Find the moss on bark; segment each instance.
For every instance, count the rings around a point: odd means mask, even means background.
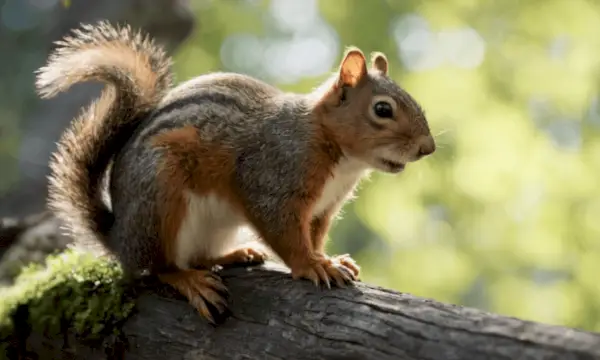
[[[59,336],[67,330],[81,339],[101,339],[115,332],[117,324],[126,318],[132,311],[134,303],[122,279],[122,270],[116,262],[87,254],[68,250],[59,254],[49,256],[43,264],[31,265],[23,269],[12,286],[0,289],[0,353],[4,353],[24,327],[30,332],[36,332],[50,337]]]

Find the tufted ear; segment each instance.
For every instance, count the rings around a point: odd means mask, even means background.
[[[371,56],[371,66],[372,68],[380,71],[385,75],[387,75],[388,71],[388,61],[386,57],[383,53],[379,52],[374,52]]]
[[[338,87],[345,86],[355,87],[367,73],[366,58],[359,48],[351,47],[346,52],[340,66],[339,74]]]

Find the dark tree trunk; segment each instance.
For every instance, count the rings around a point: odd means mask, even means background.
[[[430,360],[529,359],[551,360],[600,359],[600,335],[572,329],[529,322],[420,298],[364,284],[352,288],[327,290],[318,288],[307,281],[295,281],[282,269],[237,268],[225,270],[222,275],[230,290],[231,316],[221,325],[212,327],[185,301],[163,286],[156,286],[139,293],[136,312],[122,325],[119,337],[106,340],[107,350],[92,348],[73,340],[65,347],[64,339],[54,340],[46,339],[40,334],[32,334],[27,342],[30,351],[55,359],[68,357],[74,359],[200,359],[204,360],[249,359],[273,360],[318,359]]]
[[[260,268],[238,268],[223,270],[222,276],[230,291],[231,316],[216,328],[207,324],[188,303],[168,287],[146,281],[136,292],[136,311],[119,327],[118,336],[107,337],[102,345],[79,341],[67,331],[60,339],[48,338],[38,333],[27,333],[27,307],[20,308],[16,316],[18,332],[12,340],[32,354],[31,359],[201,359],[205,360],[222,359],[346,359],[405,360],[552,359],[561,360],[600,359],[600,334],[524,321],[467,308],[446,304],[360,283],[350,288],[329,290],[318,288],[308,281],[292,280],[286,268],[276,264]],[[39,238],[58,236],[58,227],[53,217],[46,214],[32,217],[3,226],[0,221],[0,237],[10,237],[20,244],[32,236]]]

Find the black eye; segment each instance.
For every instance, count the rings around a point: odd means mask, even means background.
[[[393,108],[388,102],[382,101],[376,103],[373,107],[373,108],[375,115],[381,118],[393,118]]]

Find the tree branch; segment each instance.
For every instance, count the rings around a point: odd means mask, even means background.
[[[308,281],[292,280],[286,268],[276,264],[270,264],[260,267],[223,269],[222,276],[230,291],[230,317],[218,327],[212,327],[178,294],[169,287],[147,280],[135,291],[136,309],[121,325],[117,335],[105,338],[102,345],[77,338],[67,328],[58,340],[28,328],[28,309],[21,306],[14,315],[16,350],[22,355],[26,353],[37,359],[188,359],[289,359],[404,359],[408,360],[549,359],[565,360],[586,359],[600,359],[600,335],[562,327],[539,324],[424,299],[361,283],[351,288],[328,290],[316,287]],[[58,226],[41,226],[53,219],[43,214],[19,221],[12,226],[3,227],[2,238],[17,239],[34,230],[39,238],[57,236]]]
[[[139,359],[201,359],[205,360],[222,359],[350,359],[407,360],[550,359],[564,360],[577,359],[600,359],[600,335],[566,328],[539,324],[491,314],[477,310],[444,304],[360,283],[353,288],[327,290],[318,288],[307,281],[295,281],[282,269],[269,264],[268,268],[237,268],[224,270],[222,275],[230,290],[231,315],[222,325],[211,327],[178,295],[165,286],[155,286],[138,294],[136,312],[124,322],[119,339],[110,339],[109,354],[78,344],[70,343],[70,349],[77,345],[76,358],[116,358]],[[43,344],[38,334],[37,340],[29,340],[29,347],[36,352],[50,354],[50,348],[59,349],[64,345],[56,339],[51,346],[32,348],[31,343]],[[64,356],[64,348],[59,352]]]

